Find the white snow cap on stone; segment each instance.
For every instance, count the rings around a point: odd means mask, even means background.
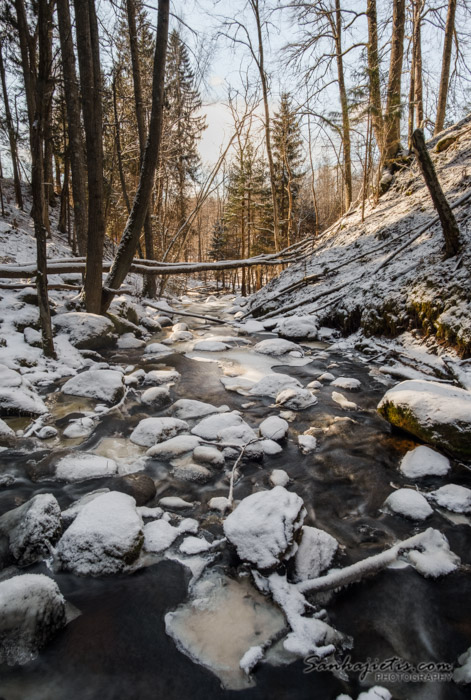
[[[447,474],[451,468],[449,460],[444,456],[429,447],[421,445],[406,453],[401,462],[400,469],[406,477],[413,479],[420,478],[431,475],[438,476],[443,476]]]
[[[193,351],[216,352],[221,352],[229,349],[229,345],[220,341],[214,340],[201,340],[196,342],[193,346]]]
[[[426,577],[436,578],[443,575],[446,575],[457,568],[460,563],[459,557],[451,551],[446,537],[436,529],[429,528],[426,532],[427,536],[423,543],[423,551],[413,550],[407,553],[408,558],[419,573]]]
[[[169,408],[173,416],[182,420],[187,420],[197,418],[202,418],[211,414],[228,412],[230,408],[226,405],[217,407],[211,404],[191,399],[179,399]]]
[[[188,424],[178,419],[169,417],[152,417],[141,420],[130,436],[130,440],[136,444],[147,447],[151,447],[155,444],[176,436],[179,433],[188,430]]]
[[[192,435],[179,435],[152,446],[147,452],[148,456],[163,460],[170,460],[183,455],[192,451],[200,444],[201,440],[199,437]]]
[[[161,355],[170,354],[173,352],[170,348],[163,344],[154,342],[146,346],[145,350],[145,354],[154,354]]]
[[[281,356],[290,353],[294,353],[294,355],[292,356],[301,357],[305,354],[300,345],[297,344],[290,341],[278,338],[264,340],[256,344],[253,349],[256,353],[268,355]]]
[[[402,488],[391,493],[385,501],[385,505],[393,512],[413,520],[424,520],[430,516],[433,512],[425,497],[413,489]]]
[[[446,424],[461,422],[469,424],[471,420],[471,392],[448,384],[424,380],[409,380],[400,383],[387,391],[380,403],[378,408],[388,402],[401,406],[412,411],[422,425],[435,423]]]
[[[145,549],[150,552],[158,553],[170,547],[180,534],[188,532],[195,534],[198,528],[198,522],[190,518],[185,518],[176,528],[165,520],[158,520],[148,524],[144,528],[144,535],[145,539],[144,544]]]
[[[277,441],[285,438],[289,429],[289,425],[287,421],[277,416],[268,416],[259,426],[260,435],[265,438]]]
[[[274,398],[279,394],[281,390],[287,387],[300,387],[301,385],[297,379],[288,375],[280,373],[273,373],[265,376],[249,389],[249,394],[257,396],[268,396]]]
[[[280,486],[284,487],[290,482],[290,478],[286,471],[280,469],[276,469],[271,472],[269,479],[270,483],[274,486]]]
[[[181,376],[179,372],[175,370],[152,370],[144,374],[144,384],[155,385],[160,385],[178,381]]]
[[[453,674],[453,679],[455,683],[462,684],[467,684],[471,683],[471,647],[469,647],[464,653],[459,656],[457,662],[458,662]]]
[[[356,378],[344,377],[338,377],[331,382],[331,385],[337,388],[353,391],[359,390],[361,386],[361,382]]]
[[[9,427],[5,421],[0,418],[0,438],[8,438],[13,437],[15,436],[15,432]]]
[[[62,480],[72,482],[109,476],[116,474],[118,470],[117,464],[114,460],[93,454],[84,452],[76,452],[68,455],[59,460],[56,466],[56,478]]]
[[[295,548],[294,538],[301,526],[306,514],[302,500],[297,494],[289,492],[283,486],[276,486],[272,490],[257,492],[243,499],[236,508],[226,519],[224,523],[224,532],[229,541],[236,547],[239,557],[244,560],[248,561],[261,569],[272,567],[279,563],[287,554],[291,554]]]
[[[357,404],[348,400],[344,395],[338,392],[332,392],[332,400],[338,404],[343,408],[347,410],[354,410],[358,408]]]
[[[62,389],[63,393],[70,395],[75,395],[113,403],[120,399],[123,393],[123,377],[122,373],[114,370],[105,369],[101,370],[91,369],[80,373],[70,379],[63,385]]]
[[[292,410],[303,410],[318,403],[318,398],[312,394],[309,390],[297,387],[287,387],[276,395],[276,404],[281,405]]]
[[[313,451],[317,448],[317,440],[314,436],[310,435],[302,434],[304,435],[298,435],[298,444],[300,449],[303,454],[307,454]]]
[[[161,407],[166,404],[170,403],[170,395],[169,386],[164,385],[158,386],[150,387],[144,391],[141,396],[141,402],[146,405],[151,406]]]
[[[295,581],[303,581],[318,577],[324,571],[329,567],[338,549],[338,541],[328,533],[320,529],[308,526],[303,526],[302,531],[302,537],[295,556]]]
[[[318,323],[316,317],[305,315],[293,315],[295,316],[287,317],[279,322],[277,328],[277,332],[281,335],[287,338],[295,338],[299,339],[303,338],[310,339],[316,339],[318,334]]]
[[[455,484],[447,484],[427,494],[427,497],[441,507],[454,512],[461,513],[467,513],[471,512],[471,489]]]
[[[224,413],[211,415],[204,418],[191,430],[192,434],[200,437],[206,440],[214,440],[218,439],[219,435],[225,428],[244,425],[246,424],[237,411]]]

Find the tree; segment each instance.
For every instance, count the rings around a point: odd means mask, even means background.
[[[442,131],[444,127],[448,92],[453,41],[455,30],[455,20],[457,0],[449,0],[447,13],[444,42],[442,58],[442,67],[439,88],[437,111],[435,124],[434,135],[436,135]]]
[[[4,40],[0,36],[0,77],[2,85],[2,90],[5,113],[6,130],[8,134],[14,181],[15,196],[18,207],[23,210],[23,199],[21,189],[21,185],[19,173],[17,145],[17,135],[14,127],[13,120],[10,108],[6,79],[5,67],[3,57],[3,50]]]
[[[380,65],[378,46],[378,29],[376,0],[367,0],[368,38],[367,50],[368,72],[368,82],[371,120],[381,160],[383,156],[384,144],[384,125],[381,92]]]
[[[300,170],[302,159],[302,152],[301,148],[302,142],[300,124],[288,93],[282,93],[279,110],[273,117],[273,152],[278,204],[281,243],[282,247],[289,246],[292,242],[294,223],[295,204],[299,192],[300,182],[304,173]]]
[[[393,0],[393,13],[391,43],[391,51],[386,105],[385,124],[385,142],[383,158],[386,165],[391,161],[395,159],[401,147],[400,125],[401,121],[401,81],[403,58],[405,23],[405,0]]]

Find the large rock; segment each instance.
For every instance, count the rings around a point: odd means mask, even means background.
[[[122,398],[124,391],[123,377],[122,373],[115,370],[105,369],[91,369],[80,373],[71,378],[63,385],[62,390],[64,394],[86,397],[110,403],[116,403]]]
[[[0,415],[29,416],[38,416],[48,412],[47,407],[28,381],[17,372],[2,364],[0,366]]]
[[[106,477],[115,475],[118,470],[116,462],[112,459],[90,453],[82,452],[73,452],[59,459],[56,465],[55,477],[60,480],[72,482],[84,481],[90,479]]]
[[[77,516],[60,540],[57,549],[57,557],[61,567],[80,575],[100,576],[121,573],[138,558],[143,542],[142,519],[136,509],[136,504],[133,498],[125,494],[117,492],[109,492],[95,498],[81,508]]]
[[[283,486],[277,486],[269,491],[263,491],[252,494],[241,501],[237,508],[228,516],[224,523],[224,532],[227,538],[236,548],[240,558],[251,563],[261,570],[276,566],[282,560],[292,555],[296,549],[296,539],[306,514],[301,497],[288,491]]]
[[[141,420],[130,436],[130,440],[136,444],[147,447],[151,447],[155,444],[174,437],[180,433],[188,429],[188,424],[181,420],[169,417],[152,417]]]
[[[378,412],[392,424],[433,445],[441,447],[462,458],[471,458],[471,392],[449,385],[431,381],[419,380],[410,380],[402,382],[388,391],[378,405]]]
[[[70,312],[54,316],[53,322],[54,326],[63,332],[67,333],[70,341],[76,348],[94,350],[109,347],[114,343],[115,339],[114,331],[115,327],[111,320],[103,316],[84,312]]]
[[[38,494],[22,505],[6,513],[0,517],[0,535],[7,544],[8,549],[7,558],[10,557],[21,566],[26,566],[33,563],[49,554],[52,546],[56,544],[62,532],[61,510],[56,499],[52,494]]]
[[[302,537],[294,561],[295,565],[294,576],[295,581],[303,581],[317,577],[329,567],[338,549],[338,541],[328,533],[320,529],[308,526],[302,527]]]
[[[0,664],[5,663],[10,665],[23,664],[31,660],[56,632],[66,625],[65,601],[56,583],[50,578],[44,575],[32,574],[25,574],[11,578],[0,583]]]
[[[278,334],[284,338],[299,339],[316,339],[318,335],[318,323],[316,317],[305,315],[299,316],[295,315],[284,319],[278,324],[277,329]]]

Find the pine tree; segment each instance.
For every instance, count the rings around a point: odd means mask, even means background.
[[[295,208],[301,180],[304,173],[301,169],[302,157],[302,142],[299,122],[288,93],[282,93],[279,111],[274,115],[272,131],[276,186],[280,225],[280,234],[282,246],[288,246],[293,242],[295,225]]]

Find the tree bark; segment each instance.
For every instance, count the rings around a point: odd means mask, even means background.
[[[159,160],[162,130],[164,91],[165,67],[168,37],[169,11],[169,0],[159,0],[157,34],[154,61],[152,93],[152,109],[147,143],[143,159],[139,182],[131,211],[115,258],[110,272],[106,280],[106,287],[102,290],[101,313],[106,313],[113,298],[115,292],[111,291],[119,288],[129,271],[148,209],[149,201],[156,167]]]
[[[439,89],[437,112],[434,133],[435,136],[442,131],[444,127],[450,72],[452,49],[455,24],[455,19],[457,0],[449,0],[446,23],[442,62],[442,68]]]
[[[387,97],[385,121],[385,134],[384,163],[387,164],[396,157],[401,147],[400,138],[401,103],[401,78],[403,59],[403,50],[405,27],[405,0],[393,0],[393,19],[391,43],[391,51],[389,75],[387,91]]]
[[[89,202],[88,212],[87,264],[86,268],[84,290],[86,310],[91,313],[100,313],[102,288],[102,265],[105,231],[104,208],[103,157],[102,85],[99,52],[99,42],[96,12],[94,0],[74,0],[77,36],[77,43],[86,145]]]
[[[342,139],[344,155],[344,173],[345,195],[345,210],[348,211],[352,202],[353,193],[352,180],[351,143],[347,92],[345,84],[342,50],[342,22],[340,0],[335,0],[335,42],[339,92],[342,116]]]
[[[18,166],[17,137],[14,127],[9,102],[7,89],[2,49],[3,49],[1,39],[0,41],[0,74],[2,85],[3,98],[5,113],[6,124],[8,133],[14,180],[15,197],[18,207],[23,211],[23,201],[21,189],[21,183]]]
[[[127,0],[126,4],[128,21],[129,35],[132,69],[136,116],[138,131],[140,150],[140,161],[141,167],[146,144],[146,132],[144,115],[140,64],[138,46],[138,42],[136,22],[136,13],[135,0]],[[146,258],[150,260],[154,259],[155,255],[154,240],[152,226],[152,221],[149,200],[148,210],[144,222],[144,232],[145,250]],[[156,296],[156,283],[155,278],[149,276],[144,279],[144,287],[143,292],[146,297],[153,298]]]
[[[423,132],[419,129],[414,131],[412,142],[413,148],[421,171],[429,191],[442,226],[445,242],[446,258],[456,255],[459,251],[461,246],[459,229],[455,218],[441,187],[433,164],[425,144]]]
[[[378,46],[378,36],[377,15],[376,0],[367,0],[368,38],[367,54],[370,102],[371,119],[376,141],[380,154],[380,158],[382,158],[384,147],[384,123],[382,111],[381,89],[380,78],[380,66]]]
[[[78,249],[80,255],[85,255],[87,248],[87,199],[85,165],[85,155],[80,116],[81,112],[79,91],[75,65],[75,58],[72,34],[71,21],[68,0],[56,0],[61,50],[68,132],[70,161],[74,215],[75,229]]]

